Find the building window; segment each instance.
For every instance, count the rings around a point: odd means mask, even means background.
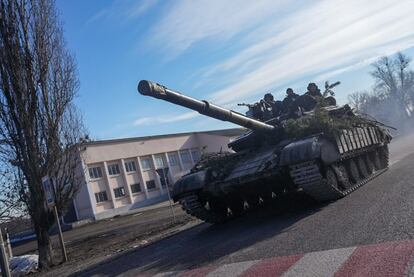
[[[125,162],[125,164],[126,172],[135,172],[136,170],[136,166],[135,161],[129,161]]]
[[[91,179],[101,178],[102,176],[102,172],[100,167],[93,167],[89,168],[89,175]]]
[[[141,162],[142,170],[150,170],[152,168],[151,161],[149,158],[141,158]]]
[[[156,168],[164,168],[164,161],[162,156],[160,155],[155,155],[154,157]]]
[[[176,153],[169,153],[168,156],[170,166],[177,166],[179,163],[178,157]]]
[[[139,183],[135,184],[133,184],[129,187],[131,187],[131,192],[133,193],[137,193],[141,192],[141,187]]]
[[[199,149],[197,148],[194,149],[193,150],[192,148],[191,153],[193,160],[195,163],[199,161],[201,157],[201,154]]]
[[[125,191],[124,187],[118,187],[120,188],[115,188],[114,191],[115,198],[117,198],[125,196]]]
[[[191,163],[191,158],[188,151],[186,150],[184,151],[180,151],[180,156],[183,163]]]
[[[148,180],[150,181],[146,181],[146,185],[147,189],[155,189],[156,187],[156,185],[154,180]]]
[[[116,175],[120,174],[120,172],[118,164],[112,164],[108,165],[108,171],[109,175]]]
[[[106,191],[100,191],[102,192],[95,193],[96,202],[99,203],[101,202],[108,201],[108,199]]]

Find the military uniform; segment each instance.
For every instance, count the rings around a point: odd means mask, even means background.
[[[282,101],[274,101],[274,98],[272,94],[268,93],[267,93],[261,101],[261,103],[264,109],[263,119],[266,120],[276,117],[280,116],[283,112],[283,106]]]
[[[316,84],[314,83],[309,83],[307,89],[308,91],[304,94],[307,95],[314,97],[322,97],[321,91],[320,90]]]
[[[290,89],[290,91],[288,88],[287,92],[287,96],[284,98],[283,103],[283,111],[284,113],[288,113],[291,109],[292,110],[294,103],[299,97],[299,95],[293,92],[294,91]]]

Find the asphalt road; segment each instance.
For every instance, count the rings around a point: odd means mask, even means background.
[[[391,166],[389,170],[348,196],[335,202],[323,205],[315,203],[302,195],[283,200],[283,205],[256,212],[222,225],[201,224],[179,234],[143,248],[125,254],[119,257],[94,266],[76,275],[85,276],[111,276],[116,275],[135,276],[139,274],[154,274],[160,272],[189,269],[207,265],[220,265],[279,256],[341,248],[401,240],[410,240],[414,238],[414,137],[396,139],[391,146]]]

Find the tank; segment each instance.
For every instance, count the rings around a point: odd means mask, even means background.
[[[257,113],[259,104],[249,105],[248,116],[213,104],[203,100],[198,100],[151,81],[141,80],[137,88],[141,94],[164,100],[188,108],[206,116],[230,122],[246,128],[245,133],[228,144],[232,152],[204,153],[200,161],[191,169],[190,173],[183,176],[173,185],[171,193],[173,200],[180,203],[182,207],[188,214],[210,223],[219,223],[241,215],[247,211],[277,200],[280,195],[302,191],[317,201],[334,201],[347,195],[388,169],[389,154],[388,145],[392,138],[387,126],[371,118],[354,113],[348,105],[336,106],[332,91],[333,85],[326,84],[322,97],[316,98],[305,95],[299,97],[291,108],[282,115],[263,121],[253,118],[252,114]]]

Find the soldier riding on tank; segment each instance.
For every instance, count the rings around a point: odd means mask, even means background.
[[[318,86],[314,83],[309,83],[307,87],[307,92],[296,99],[292,105],[292,109],[295,111],[300,110],[306,112],[310,111],[314,109],[318,103],[322,106],[335,106],[336,102],[333,91],[331,89],[341,83],[337,82],[331,85],[330,85],[326,81],[325,86],[325,90],[322,94]]]
[[[307,87],[307,93],[306,91],[305,95],[309,95],[313,97],[322,97],[322,94],[320,90],[316,84],[314,83],[309,83]]]
[[[296,101],[297,98],[298,100],[299,95],[294,92],[292,88],[288,88],[286,91],[286,96],[283,100],[284,112],[290,111],[289,110],[294,101]]]
[[[266,93],[263,99],[264,100],[261,100],[264,107],[264,109],[267,113],[265,117],[266,119],[264,120],[266,120],[280,116],[284,111],[283,109],[283,105],[282,101],[276,100],[275,102],[274,97],[271,93]]]
[[[260,103],[263,107],[263,117],[264,121],[268,120],[272,118],[273,118],[273,110],[275,105],[274,96],[270,93],[266,93],[263,98],[264,99],[260,100]]]
[[[315,83],[309,83],[307,87],[307,92],[299,97],[298,98],[295,102],[295,104],[294,108],[300,107],[301,108],[305,111],[309,111],[314,109],[319,99],[321,99],[322,95],[319,88],[318,87]]]
[[[246,112],[246,116],[250,118],[258,120],[263,121],[263,109],[262,105],[258,102],[257,102],[253,104],[242,103],[236,104],[239,106],[244,106],[248,107],[248,111]]]
[[[275,118],[283,114],[284,110],[282,101],[275,101],[274,96],[270,93],[266,93],[263,99],[253,104],[240,103],[238,106],[245,106],[249,108],[249,109],[246,113],[247,116],[261,121],[266,121],[270,119]]]

